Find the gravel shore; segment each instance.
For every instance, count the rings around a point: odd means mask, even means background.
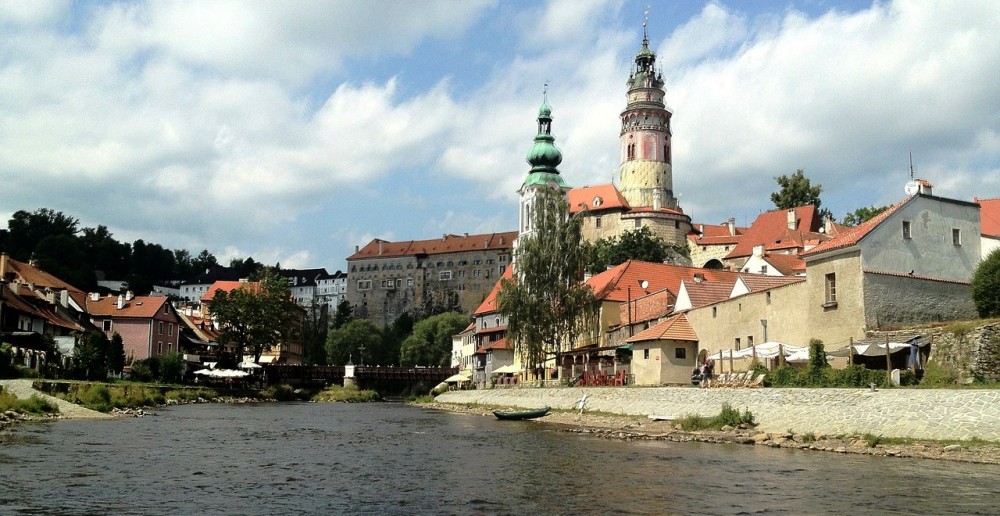
[[[538,424],[551,425],[560,431],[592,435],[600,438],[630,440],[661,440],[677,442],[698,442],[740,444],[848,454],[860,454],[880,456],[918,458],[988,464],[1000,464],[1000,444],[992,442],[973,442],[959,443],[917,440],[903,444],[877,444],[873,446],[861,435],[828,436],[821,434],[795,434],[787,432],[760,432],[753,428],[718,431],[682,431],[671,421],[654,420],[638,416],[556,410],[544,417],[530,421]],[[435,402],[418,405],[425,408],[494,418],[492,410],[516,408],[507,406],[472,405]]]

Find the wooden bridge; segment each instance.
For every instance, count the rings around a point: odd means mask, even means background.
[[[354,366],[354,377],[357,384],[362,387],[371,387],[379,385],[393,385],[397,386],[421,382],[435,385],[458,372],[458,368],[428,367],[358,366]],[[345,366],[272,365],[264,365],[264,380],[270,384],[313,385],[344,385]]]

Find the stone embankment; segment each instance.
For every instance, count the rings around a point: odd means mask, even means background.
[[[933,440],[966,440],[975,438],[1000,442],[1000,390],[902,389],[789,389],[767,388],[752,389],[677,387],[642,388],[601,387],[587,388],[522,388],[451,391],[437,397],[438,402],[453,404],[476,404],[493,406],[534,408],[548,405],[555,409],[572,410],[583,395],[587,395],[586,410],[642,417],[653,415],[674,418],[695,414],[709,417],[718,415],[724,402],[739,410],[749,409],[756,418],[758,431],[773,433],[792,431],[798,433],[874,435]]]

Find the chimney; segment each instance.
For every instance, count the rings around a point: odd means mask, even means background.
[[[100,300],[100,294],[96,292],[93,292],[89,294],[90,300],[95,302]]]
[[[44,293],[45,300],[49,303],[51,304],[55,304],[56,302],[55,296],[55,292],[51,290],[46,289]]]
[[[124,307],[124,301],[125,303],[124,297],[123,295],[119,295],[117,299],[116,307],[119,311],[120,310]]]
[[[735,236],[735,219],[736,218],[732,217],[728,219],[727,224],[729,230],[730,236]]]
[[[932,184],[926,180],[918,178],[914,180],[919,186],[919,194],[922,195],[928,195],[928,196],[932,195]]]
[[[359,252],[359,246],[357,245],[355,245],[355,254]]]
[[[125,294],[125,300],[128,301],[132,299],[133,299],[134,296],[132,291],[128,290],[127,290]]]
[[[5,253],[0,253],[0,280],[4,279],[6,274],[8,255]]]
[[[824,221],[824,232],[827,236],[832,234],[834,221],[832,215],[828,215]]]
[[[20,284],[15,282],[11,282],[9,285],[9,290],[10,290],[12,294],[17,295],[19,294]]]
[[[69,295],[68,290],[64,289],[60,291],[60,305],[64,307],[64,308],[68,308],[69,300]]]
[[[468,232],[464,232],[464,237],[468,238],[467,237],[469,236]]]
[[[762,245],[755,245],[757,246],[753,246],[752,253],[754,257],[762,257],[764,253],[764,246]]]
[[[499,240],[499,242],[501,246],[505,245],[505,239],[502,235]]]
[[[788,209],[787,212],[787,228],[790,230],[796,230],[796,213],[794,209]]]
[[[382,256],[383,252],[383,243],[380,239],[378,242],[378,255],[381,256]]]

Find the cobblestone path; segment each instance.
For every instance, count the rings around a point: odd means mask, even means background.
[[[990,440],[1000,440],[1000,390],[888,389],[872,392],[868,389],[795,389],[761,388],[754,389],[677,387],[642,388],[601,387],[545,388],[522,387],[449,392],[438,396],[437,401],[448,403],[470,403],[531,408],[547,405],[559,409],[573,409],[583,394],[587,394],[586,410],[642,416],[654,415],[680,417],[691,414],[716,416],[725,402],[740,410],[749,409],[759,422],[758,429],[765,432],[781,432],[791,429],[796,433],[815,432],[829,435],[870,433],[887,437],[906,437],[924,439],[969,439],[974,437]]]

